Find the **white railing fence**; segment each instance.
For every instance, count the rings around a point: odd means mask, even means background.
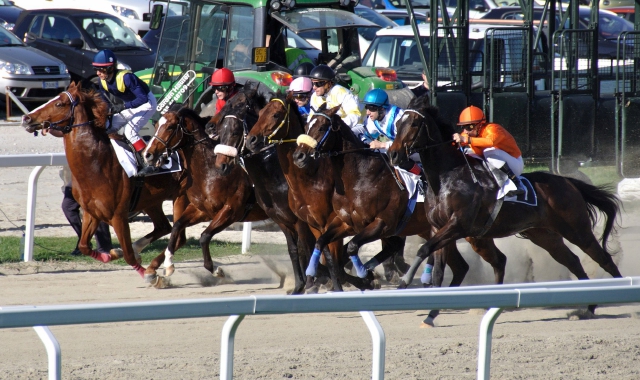
[[[35,223],[36,204],[37,196],[37,185],[39,177],[46,166],[63,166],[68,164],[64,153],[48,153],[46,154],[5,155],[0,155],[0,168],[5,167],[34,167],[29,177],[28,185],[26,217],[24,236],[25,243],[23,255],[25,263],[33,259],[33,242]],[[242,249],[242,254],[246,253],[250,250],[251,240],[251,234],[252,222],[243,222]]]
[[[480,324],[477,373],[477,379],[490,379],[491,335],[494,323],[504,308],[519,308],[631,303],[640,302],[640,276],[615,279],[479,286],[456,288],[446,288],[391,290],[364,292],[355,291],[349,292],[290,296],[278,295],[121,303],[0,307],[0,328],[34,327],[46,346],[49,363],[49,379],[61,379],[61,357],[59,344],[47,326],[187,318],[230,316],[222,330],[220,361],[220,379],[233,379],[233,351],[235,334],[245,315],[270,314],[348,312],[360,312],[371,333],[373,345],[372,379],[383,379],[385,363],[385,334],[372,311],[489,308]]]

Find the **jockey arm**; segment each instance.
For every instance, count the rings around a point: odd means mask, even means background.
[[[135,74],[131,73],[127,73],[124,77],[124,83],[127,89],[131,91],[135,97],[134,99],[129,101],[125,101],[125,108],[128,109],[132,108],[136,108],[148,102],[148,97],[147,90],[141,85],[141,81]]]

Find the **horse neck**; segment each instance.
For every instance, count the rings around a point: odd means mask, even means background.
[[[439,144],[436,142],[429,148],[420,152],[421,161],[427,178],[428,183],[435,194],[439,194],[443,177],[451,173],[458,168],[465,165],[465,160],[462,152],[455,146],[440,142]]]

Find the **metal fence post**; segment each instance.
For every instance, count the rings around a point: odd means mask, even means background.
[[[479,347],[477,378],[479,380],[488,380],[490,377],[491,350],[492,334],[493,327],[495,322],[503,310],[502,308],[490,308],[482,319],[480,327],[478,349]]]
[[[47,352],[48,360],[48,380],[61,380],[61,350],[58,342],[47,326],[32,326],[44,344]]]
[[[372,373],[371,380],[384,380],[385,359],[386,339],[384,331],[372,311],[361,311],[360,313],[371,334],[373,351],[372,354]]]
[[[220,380],[229,380],[233,379],[233,370],[234,344],[235,334],[239,325],[245,317],[244,315],[231,315],[224,324],[222,331],[221,342],[220,365]]]
[[[44,168],[44,166],[36,166],[30,174],[28,186],[27,207],[24,254],[24,263],[33,260],[33,244],[34,246],[33,238],[35,218],[37,187],[37,182],[40,175]]]

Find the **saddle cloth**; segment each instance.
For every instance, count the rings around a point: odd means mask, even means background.
[[[407,171],[396,166],[395,168],[405,186],[408,193],[410,199],[414,197],[414,194],[418,191],[416,202],[420,203],[424,201],[424,192],[422,189],[420,181],[420,176]]]
[[[131,148],[129,145],[122,141],[111,139],[110,140],[120,164],[130,178],[135,176],[138,170],[137,161]],[[182,169],[178,153],[174,151],[166,163],[162,165],[158,171],[149,175],[155,175],[164,174],[181,171]]]

